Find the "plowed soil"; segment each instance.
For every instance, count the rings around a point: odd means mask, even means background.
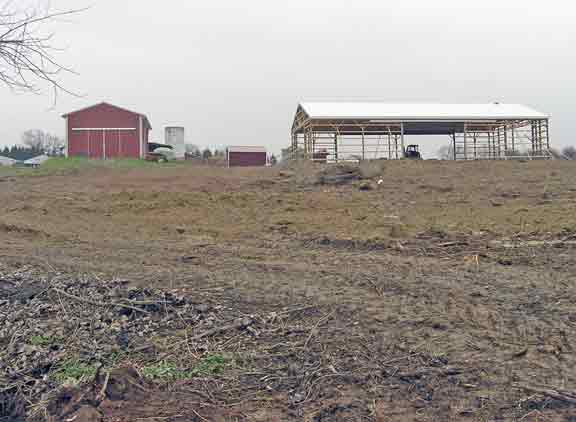
[[[83,420],[142,421],[576,421],[576,164],[567,161],[491,162],[422,162],[375,163],[358,171],[358,177],[332,183],[318,183],[321,167],[305,166],[236,170],[181,166],[134,169],[89,169],[56,176],[0,176],[0,262],[6,268],[30,267],[47,279],[57,273],[104,280],[123,278],[136,285],[170,290],[219,310],[223,325],[210,334],[199,326],[138,340],[154,350],[133,349],[118,365],[116,376],[138,386],[119,396],[106,391],[100,400],[89,399],[107,385],[102,377],[53,399],[44,415],[55,420],[71,420],[83,406],[97,411]],[[147,378],[140,368],[158,362],[168,362],[184,373],[215,353],[227,360],[220,370],[177,379]],[[226,327],[225,323],[249,317],[251,325]]]

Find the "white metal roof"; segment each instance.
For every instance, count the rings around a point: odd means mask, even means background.
[[[257,146],[229,146],[228,149],[229,152],[251,152],[266,153],[267,151],[265,147]]]
[[[370,102],[301,102],[300,106],[310,118],[317,119],[329,118],[336,119],[371,119],[394,120],[446,120],[453,121],[462,120],[527,119],[546,119],[550,116],[519,104],[502,104],[498,103],[484,104],[417,104],[401,103],[397,104]]]

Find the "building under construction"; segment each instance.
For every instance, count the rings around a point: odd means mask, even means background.
[[[328,102],[305,102],[299,104],[291,131],[292,139],[291,153],[293,158],[300,158],[323,162],[333,162],[372,159],[400,159],[405,156],[408,145],[418,143],[412,141],[417,135],[445,135],[450,137],[450,158],[455,160],[504,159],[522,158],[537,159],[548,159],[552,157],[550,150],[549,116],[522,105],[512,104],[407,104]]]

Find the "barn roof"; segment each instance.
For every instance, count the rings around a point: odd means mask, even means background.
[[[227,148],[229,152],[234,152],[232,153],[239,152],[251,152],[266,153],[267,151],[265,147],[259,146],[230,146]]]
[[[311,119],[362,119],[401,120],[430,120],[453,121],[478,120],[522,120],[545,119],[550,116],[520,104],[502,104],[498,103],[484,104],[431,104],[421,103],[417,104],[403,103],[398,104],[375,102],[302,102],[299,106]]]
[[[85,111],[102,105],[106,105],[111,107],[143,117],[144,121],[147,125],[149,129],[153,129],[148,118],[145,114],[140,113],[121,107],[112,104],[107,102],[101,102],[96,104],[73,111],[62,115],[63,118],[70,116],[70,115]]]

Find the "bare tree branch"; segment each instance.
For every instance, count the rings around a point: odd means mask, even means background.
[[[60,63],[55,56],[56,52],[62,51],[53,45],[54,34],[50,32],[46,33],[44,31],[49,24],[61,18],[79,13],[87,9],[79,9],[60,12],[52,12],[35,8],[24,10],[17,10],[12,1],[6,1],[0,4],[0,83],[12,89],[40,93],[42,86],[47,85],[54,91],[55,98],[60,91],[76,96],[76,94],[63,86],[59,78],[62,73],[75,73],[72,69]]]
[[[59,137],[39,129],[27,130],[22,135],[22,144],[31,149],[51,156],[56,156],[61,154],[64,147],[64,141]]]

